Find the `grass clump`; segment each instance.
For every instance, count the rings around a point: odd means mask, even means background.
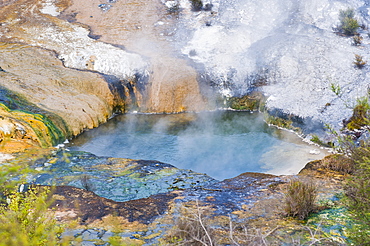
[[[364,60],[363,56],[356,54],[355,55],[355,61],[352,63],[354,64],[356,68],[360,69],[364,68],[364,66],[368,63]]]
[[[317,186],[310,182],[304,182],[297,180],[291,180],[288,185],[287,190],[285,194],[285,215],[293,217],[302,220],[306,219],[310,214],[316,210],[315,201],[317,194]]]
[[[350,174],[354,172],[354,165],[355,165],[354,161],[350,158],[344,155],[340,154],[335,154],[325,157],[322,161],[322,166],[327,169],[331,170],[336,171],[342,174]]]

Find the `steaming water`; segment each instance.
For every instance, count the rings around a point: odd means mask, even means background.
[[[118,116],[97,128],[86,132],[73,140],[69,146],[71,150],[77,150],[88,151],[100,156],[109,156],[125,158],[155,160],[171,164],[179,168],[188,169],[198,172],[205,173],[219,180],[234,177],[245,172],[261,172],[275,174],[295,174],[309,161],[323,157],[324,153],[321,149],[318,155],[309,154],[314,150],[319,151],[316,147],[305,144],[296,135],[271,127],[264,123],[262,115],[256,113],[224,111],[178,114],[169,115],[127,114]]]

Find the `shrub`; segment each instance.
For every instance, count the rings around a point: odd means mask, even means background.
[[[355,54],[355,59],[354,63],[357,68],[361,69],[365,66],[367,62],[363,60],[363,57],[361,55]]]
[[[345,192],[347,199],[347,204],[354,222],[353,226],[350,230],[349,237],[350,243],[356,245],[370,245],[370,147],[368,146],[357,147],[353,152],[353,156],[356,162],[356,169],[352,178],[349,179],[345,188]]]
[[[360,26],[357,20],[358,19],[353,18],[355,13],[353,9],[348,9],[346,10],[340,10],[339,16],[340,24],[340,30],[346,35],[351,36],[356,34],[357,32],[357,30]]]
[[[165,239],[167,243],[171,243],[171,245],[209,245],[216,245],[215,233],[214,229],[210,227],[209,218],[205,217],[206,208],[198,206],[200,205],[196,202],[196,208],[188,208],[184,206],[180,208],[180,216],[176,220],[173,229]]]
[[[325,157],[322,161],[322,164],[324,168],[342,173],[343,174],[350,174],[354,172],[354,161],[350,158],[344,155],[339,154],[336,154]]]
[[[25,192],[18,192],[18,190],[24,190],[24,185],[19,185],[25,182],[26,178],[33,171],[27,166],[43,155],[38,152],[28,151],[30,152],[6,163],[1,163],[0,168],[0,246],[41,246],[68,245],[68,238],[60,239],[59,237],[63,230],[63,227],[59,226],[52,213],[49,212],[48,207],[52,202],[48,200],[50,193],[50,189],[45,189],[41,190],[34,187]]]
[[[285,215],[293,217],[302,220],[306,219],[310,213],[316,210],[315,203],[314,205],[317,194],[317,187],[313,183],[309,182],[308,183],[297,180],[291,180],[288,185],[287,190],[285,194]]]
[[[3,246],[44,246],[69,245],[67,237],[62,240],[61,241],[60,236],[63,231],[63,228],[57,225],[53,215],[47,212],[48,204],[46,201],[48,196],[48,190],[38,191],[32,189],[27,192],[15,192],[7,196],[7,204],[2,204],[0,207],[0,245]]]

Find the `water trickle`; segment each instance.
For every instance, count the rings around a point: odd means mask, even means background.
[[[175,114],[170,115],[132,114],[120,115],[98,128],[86,132],[73,140],[69,146],[70,149],[88,151],[96,155],[138,159],[155,160],[171,164],[179,168],[190,169],[194,171],[208,174],[212,177],[220,180],[234,177],[245,172],[262,172],[274,174],[296,174],[309,161],[321,158],[325,155],[324,151],[314,146],[309,146],[303,142],[294,134],[268,126],[263,120],[263,116],[257,113],[226,111],[214,111],[212,112]]]

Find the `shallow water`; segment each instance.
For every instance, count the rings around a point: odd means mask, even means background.
[[[177,167],[207,174],[214,178],[221,180],[234,177],[245,172],[261,172],[275,174],[296,174],[309,161],[322,158],[326,153],[315,146],[306,144],[294,134],[268,126],[263,120],[263,115],[256,113],[228,111],[215,111],[211,112],[175,114],[167,115],[139,114],[127,114],[118,116],[97,128],[86,132],[70,142],[69,149],[87,151],[100,156],[108,156],[125,158],[155,160],[171,164]],[[310,154],[314,150],[319,150],[321,154]]]

